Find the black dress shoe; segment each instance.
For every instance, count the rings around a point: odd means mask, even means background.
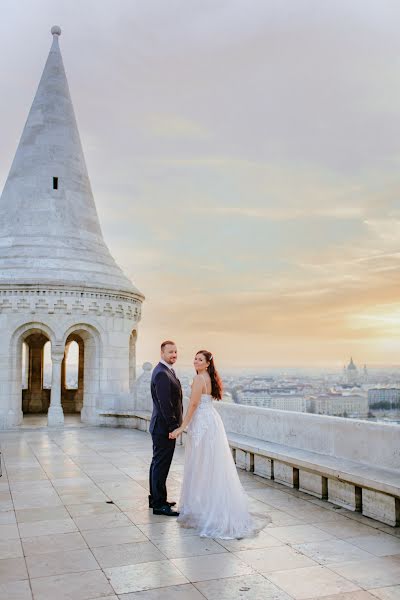
[[[156,515],[160,515],[171,516],[175,517],[179,516],[179,512],[172,510],[170,505],[166,504],[159,508],[153,508],[153,514]]]
[[[176,502],[170,502],[166,501],[165,504],[171,507],[176,505]],[[149,508],[153,508],[153,502],[150,496],[149,497]]]

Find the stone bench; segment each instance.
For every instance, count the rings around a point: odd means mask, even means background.
[[[282,484],[295,488],[351,510],[362,512],[364,515],[393,526],[400,526],[400,474],[398,470],[375,467],[346,459],[334,457],[306,450],[298,449],[234,433],[228,433],[228,438],[237,467],[253,472],[259,476],[274,480]]]
[[[99,425],[117,427],[123,427],[132,428],[147,432],[149,431],[151,417],[151,413],[147,411],[131,410],[110,410],[104,409],[99,412]]]

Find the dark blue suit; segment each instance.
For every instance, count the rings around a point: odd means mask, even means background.
[[[152,372],[151,391],[153,402],[153,411],[149,429],[153,439],[153,457],[149,472],[150,488],[150,498],[155,509],[165,505],[167,498],[166,481],[172,460],[176,442],[176,440],[169,440],[169,433],[179,427],[182,423],[182,389],[179,379],[173,374],[169,368],[160,362]]]

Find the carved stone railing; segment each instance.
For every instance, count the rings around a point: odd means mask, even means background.
[[[125,318],[140,321],[141,315],[141,300],[134,295],[121,292],[103,291],[96,289],[70,289],[62,287],[24,286],[8,286],[0,285],[0,314],[4,313],[55,314],[70,314],[124,317]]]

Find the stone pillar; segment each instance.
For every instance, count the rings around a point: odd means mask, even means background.
[[[64,356],[64,352],[52,352],[52,378],[51,397],[51,401],[48,413],[48,426],[58,426],[64,424],[64,415],[61,403],[61,369]]]

